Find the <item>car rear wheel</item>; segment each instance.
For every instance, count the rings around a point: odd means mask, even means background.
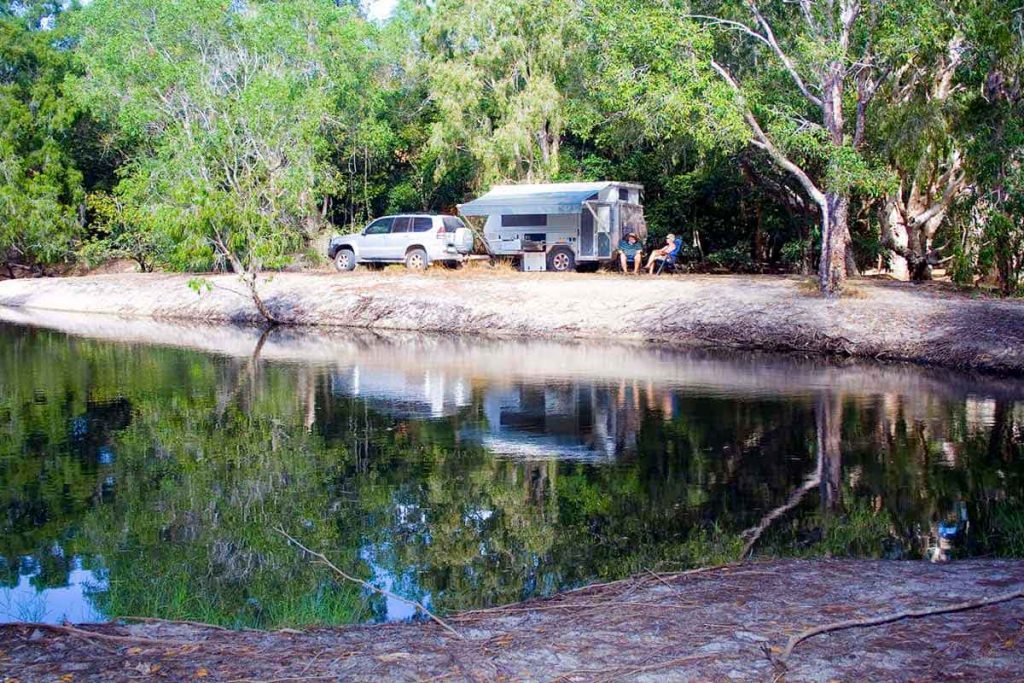
[[[428,259],[426,251],[421,248],[415,248],[408,251],[405,258],[405,264],[408,269],[413,270],[424,270],[428,264]]]
[[[354,252],[350,249],[340,249],[335,256],[334,262],[336,269],[340,272],[346,272],[354,270],[357,264]]]
[[[559,247],[550,251],[547,256],[547,270],[557,272],[567,272],[575,269],[575,258],[573,252],[569,249],[565,247]]]

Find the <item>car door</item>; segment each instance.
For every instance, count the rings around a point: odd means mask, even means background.
[[[407,216],[396,217],[391,227],[391,233],[387,239],[385,260],[394,261],[402,261],[405,257],[406,250],[411,242],[413,236],[411,232],[412,228],[412,218]]]
[[[389,238],[394,217],[385,217],[374,221],[365,228],[359,241],[361,259],[370,260],[380,260],[385,253],[386,241]]]

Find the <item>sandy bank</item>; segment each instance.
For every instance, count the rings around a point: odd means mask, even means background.
[[[937,566],[921,562],[781,561],[740,565],[698,573],[648,575],[533,602],[448,617],[459,638],[430,623],[276,632],[234,632],[181,624],[152,623],[87,627],[99,637],[12,625],[0,627],[0,673],[27,681],[75,680],[104,681],[135,679],[230,681],[252,680],[453,681],[585,681],[742,680],[746,681],[911,680],[1013,680],[1019,677],[1024,645],[1019,623],[1023,601],[1018,599],[973,610],[820,634],[797,645],[783,667],[776,661],[791,635],[814,626],[980,600],[1023,590],[1024,561],[966,561]]]
[[[364,272],[342,275],[325,273],[279,274],[263,286],[264,298],[279,319],[294,324],[571,339],[609,339],[836,354],[1024,374],[1024,302],[979,299],[912,285],[863,281],[854,284],[855,294],[837,301],[825,301],[812,294],[799,278],[736,276],[625,277],[612,275],[472,273],[430,272],[424,274]],[[187,286],[188,276],[161,274],[0,281],[0,306],[201,321],[260,321],[258,313],[230,275],[211,278],[214,289],[199,296]]]

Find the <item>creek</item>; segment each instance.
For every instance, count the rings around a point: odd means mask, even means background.
[[[753,556],[836,557],[908,560],[1024,556],[1024,382],[917,367],[760,354],[669,350],[643,346],[410,335],[191,325],[50,313],[41,318],[5,309],[0,337],[0,621],[95,621],[121,616],[158,617],[262,628],[400,620],[415,616],[409,605],[340,580],[282,538],[278,526],[345,570],[441,614],[512,602],[651,569],[678,569],[735,560],[756,532]]]

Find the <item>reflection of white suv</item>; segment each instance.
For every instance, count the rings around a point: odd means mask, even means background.
[[[327,252],[339,271],[352,271],[359,263],[404,263],[409,269],[422,269],[436,261],[461,261],[472,251],[473,239],[471,230],[455,215],[409,215],[387,216],[374,220],[362,232],[332,238]]]

